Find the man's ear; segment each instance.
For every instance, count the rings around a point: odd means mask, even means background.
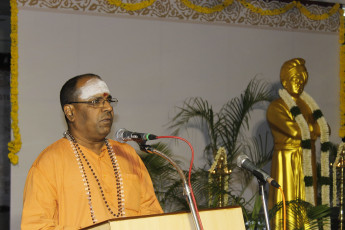
[[[67,118],[70,122],[73,122],[75,118],[74,115],[74,107],[72,105],[68,104],[67,104],[65,105],[64,106],[64,113]]]

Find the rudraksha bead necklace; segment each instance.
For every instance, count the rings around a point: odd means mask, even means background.
[[[90,210],[90,212],[93,223],[96,223],[97,221],[93,208],[92,203],[91,191],[88,178],[85,169],[83,162],[80,156],[82,157],[90,170],[91,173],[95,179],[102,196],[102,198],[107,208],[111,215],[115,217],[121,217],[125,216],[124,200],[123,183],[119,166],[118,165],[116,157],[112,147],[109,143],[107,139],[105,139],[105,143],[111,160],[113,169],[115,176],[116,182],[117,196],[118,206],[118,210],[117,214],[112,211],[106,199],[103,189],[99,180],[89,161],[87,159],[83,153],[74,137],[67,131],[63,134],[69,141],[74,152],[80,171],[82,179],[84,183],[86,193]]]

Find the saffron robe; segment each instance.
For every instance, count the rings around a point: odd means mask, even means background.
[[[33,164],[28,174],[24,190],[24,195],[21,230],[31,229],[77,229],[88,226],[93,224],[92,220],[84,183],[82,179],[82,175],[73,150],[70,143],[67,139],[62,138],[45,149],[38,157]],[[120,170],[123,181],[125,214],[126,217],[133,216],[146,215],[162,213],[163,211],[155,195],[151,179],[145,166],[133,148],[127,144],[109,140],[109,143],[113,148]],[[118,198],[116,186],[116,182],[111,160],[105,145],[103,146],[100,156],[89,149],[79,145],[82,151],[91,165],[102,187],[107,202],[114,213],[118,213]],[[92,205],[97,222],[115,218],[110,213],[106,206],[96,181],[84,159],[82,160],[86,174],[88,179],[91,192],[91,199]]]

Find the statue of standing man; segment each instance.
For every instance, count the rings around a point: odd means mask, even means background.
[[[267,113],[267,118],[274,140],[274,150],[271,167],[271,176],[282,186],[286,201],[294,200],[298,199],[307,200],[306,197],[311,198],[315,205],[317,196],[317,181],[315,145],[315,141],[320,135],[320,128],[314,117],[309,105],[300,97],[308,80],[308,73],[305,64],[305,60],[301,58],[295,58],[285,62],[281,67],[280,76],[281,83],[284,89],[280,93],[280,98],[273,101],[269,106]],[[277,189],[270,186],[269,197],[269,208],[282,201],[282,195]],[[280,229],[283,212],[279,210],[273,224],[276,229]],[[296,221],[298,217],[293,216],[292,213],[287,213],[287,225],[296,225]],[[307,183],[305,179],[305,174],[309,174],[309,190],[312,194],[306,193]],[[309,172],[303,172],[303,161],[310,164]],[[309,148],[309,155],[304,154],[304,148]],[[305,123],[305,131],[301,125],[304,117]],[[296,119],[296,115],[302,115],[300,120]],[[303,133],[308,134],[309,130],[309,140]]]

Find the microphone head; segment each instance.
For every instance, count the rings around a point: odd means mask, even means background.
[[[242,165],[245,160],[249,160],[248,156],[247,156],[243,154],[241,155],[239,155],[237,159],[237,166],[241,168],[242,168]]]
[[[127,141],[125,141],[123,136],[124,134],[127,130],[123,128],[122,128],[118,130],[117,131],[115,134],[115,140],[121,143],[125,143]]]

